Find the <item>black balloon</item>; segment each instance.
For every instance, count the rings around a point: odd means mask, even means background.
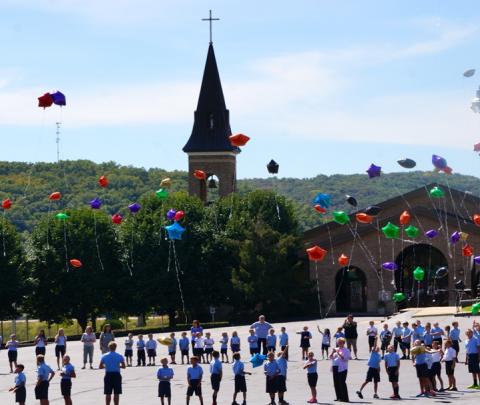
[[[397,161],[398,164],[403,167],[409,169],[413,168],[416,166],[416,162],[414,160],[406,158],[405,158]]]
[[[455,289],[458,290],[464,290],[466,288],[466,284],[462,281],[464,280],[460,280],[459,282],[455,283]]]
[[[442,267],[437,270],[435,276],[437,278],[442,278],[448,275],[448,267],[444,266],[446,267]]]
[[[348,204],[354,207],[358,206],[357,205],[357,200],[352,196],[346,195],[346,200]]]
[[[279,165],[272,159],[268,165],[267,163],[267,168],[269,173],[272,174],[277,174],[279,169]]]
[[[376,206],[371,206],[369,207],[368,207],[364,210],[362,212],[372,217],[378,216],[382,210],[380,207]]]

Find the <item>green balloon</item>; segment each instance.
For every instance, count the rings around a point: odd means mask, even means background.
[[[387,225],[388,226],[383,227],[382,230],[387,238],[398,238],[399,231],[399,227],[398,227],[393,224],[389,222]]]
[[[333,212],[333,214],[334,217],[333,220],[338,223],[342,225],[348,222],[350,219],[346,213],[342,211],[337,211]]]
[[[409,237],[410,237],[414,238],[418,236],[418,228],[414,227],[415,226],[410,225],[405,231]]]
[[[430,194],[435,197],[441,197],[445,196],[445,192],[441,189],[437,187],[435,187],[430,190]]]
[[[63,213],[60,213],[56,215],[56,218],[60,220],[64,220],[68,219],[68,216],[67,215]]]
[[[168,193],[164,188],[163,190],[162,188],[157,191],[156,190],[156,194],[159,199],[166,199],[168,194]]]
[[[393,296],[393,300],[397,301],[397,302],[401,301],[405,299],[405,295],[404,297],[403,293],[395,293]]]
[[[480,303],[477,303],[473,305],[471,309],[471,313],[475,315],[476,314],[479,312],[480,312]]]
[[[415,280],[420,281],[422,281],[424,279],[425,273],[423,269],[419,267],[418,266],[414,272],[414,276]]]

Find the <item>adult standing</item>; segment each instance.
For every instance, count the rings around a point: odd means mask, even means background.
[[[263,355],[267,355],[267,339],[268,331],[272,328],[272,325],[265,321],[265,316],[260,314],[259,321],[251,325],[250,328],[254,330],[257,336],[258,340],[257,345],[258,343],[259,352],[261,347],[263,347],[262,350]]]
[[[87,361],[87,357],[89,358],[90,368],[93,369],[93,364],[92,366],[93,360],[94,344],[96,340],[95,332],[94,334],[91,326],[87,326],[84,333],[83,333],[80,341],[84,343],[83,354],[83,360],[84,366],[83,364],[82,370],[86,368]]]
[[[356,361],[358,359],[357,354],[357,340],[358,336],[357,327],[357,323],[354,319],[354,316],[350,313],[345,320],[343,327],[345,331],[345,336],[347,347],[350,352],[353,349]]]
[[[203,335],[203,327],[201,327],[199,322],[198,320],[194,320],[192,323],[191,332],[191,338],[192,352],[194,351],[195,345],[196,334],[197,332],[201,334],[202,337]]]
[[[350,358],[350,350],[345,347],[345,338],[338,338],[337,343],[338,347],[333,349],[330,357],[332,361],[330,370],[333,374],[333,378],[334,386],[337,398],[336,400],[343,402],[349,402],[348,390],[347,388],[346,381],[348,370],[348,362]]]
[[[119,405],[119,395],[122,394],[122,378],[120,372],[120,368],[126,369],[124,357],[116,352],[117,345],[112,340],[108,345],[109,353],[102,355],[99,367],[101,369],[105,369],[104,386],[104,395],[106,395],[106,405],[110,405],[112,392],[114,395],[114,404]]]
[[[46,352],[46,347],[48,343],[48,341],[46,337],[45,338],[45,334],[44,330],[39,330],[37,335],[34,340],[35,350],[36,356],[41,355],[45,356]]]
[[[109,343],[114,341],[115,337],[111,330],[111,325],[109,324],[105,324],[103,331],[100,335],[99,339],[100,349],[102,352],[102,354],[107,354],[109,351],[108,347]]]

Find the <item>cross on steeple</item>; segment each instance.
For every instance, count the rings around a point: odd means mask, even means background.
[[[209,21],[210,23],[210,42],[208,43],[212,44],[212,21],[217,21],[220,19],[218,18],[213,18],[212,20],[212,13],[210,9],[210,17],[207,19],[202,19],[202,21]]]

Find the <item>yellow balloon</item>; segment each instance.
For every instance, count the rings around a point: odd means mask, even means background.
[[[435,173],[439,173],[441,170],[435,167],[434,169],[433,169]]]
[[[459,232],[460,238],[462,240],[466,240],[468,238],[468,234],[463,232]]]
[[[425,346],[416,346],[410,350],[411,354],[416,355],[417,355],[421,354],[425,352]]]
[[[166,188],[170,186],[171,185],[171,181],[170,178],[167,178],[163,180],[162,181],[160,184],[161,189],[162,188]]]
[[[161,337],[157,339],[158,342],[163,345],[168,346],[172,345],[174,343],[172,339],[169,337]]]

